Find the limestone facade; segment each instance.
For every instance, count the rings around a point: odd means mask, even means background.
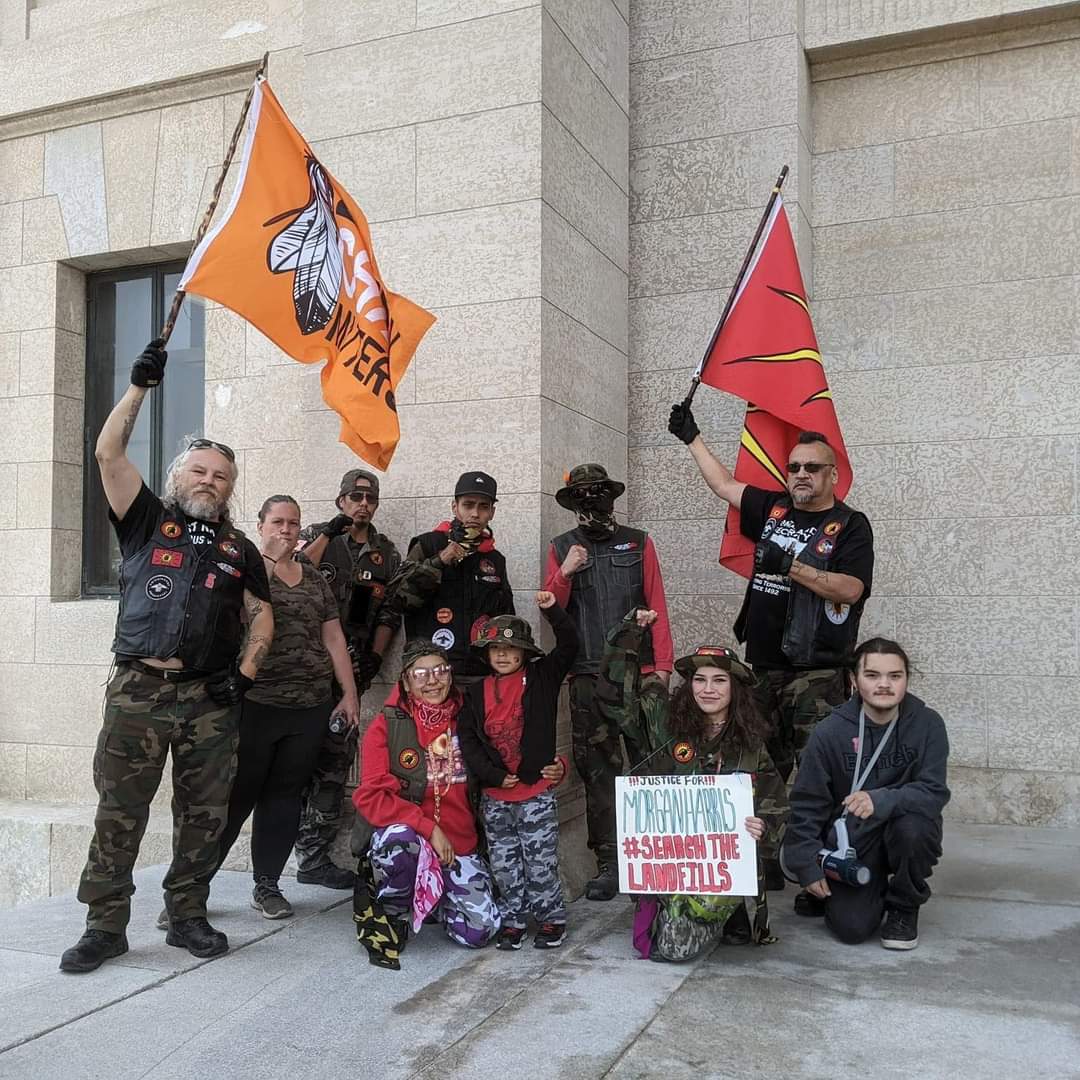
[[[728,635],[742,583],[715,565],[723,514],[665,428],[668,404],[683,396],[780,164],[792,166],[785,193],[831,383],[857,474],[851,500],[869,511],[878,534],[879,572],[865,628],[894,633],[913,649],[922,691],[947,716],[954,745],[955,815],[972,820],[1076,825],[1080,785],[1078,583],[1066,539],[1076,527],[1080,332],[1075,237],[1080,161],[1080,25],[1068,4],[989,0],[881,4],[842,0],[208,0],[0,0],[0,533],[18,559],[0,588],[0,904],[70,887],[83,861],[94,794],[90,774],[116,602],[80,597],[84,469],[85,279],[98,270],[182,260],[206,202],[253,71],[266,50],[272,87],[323,160],[367,212],[385,279],[439,316],[398,392],[403,441],[385,480],[378,524],[401,544],[445,515],[456,474],[473,464],[491,469],[501,484],[495,529],[526,613],[549,538],[571,523],[552,498],[567,467],[593,458],[630,482],[625,511],[657,538],[679,648]],[[317,373],[291,361],[225,309],[206,305],[205,430],[239,449],[241,524],[271,491],[292,491],[312,520],[329,513],[338,477],[353,462],[320,398]],[[700,423],[709,443],[732,459],[743,407],[706,388],[697,397]],[[580,788],[564,792],[568,845],[580,848]],[[148,837],[148,858],[161,859],[168,836]]]

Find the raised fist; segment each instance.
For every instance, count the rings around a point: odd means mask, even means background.
[[[160,384],[163,379],[167,356],[163,339],[157,338],[149,343],[132,366],[130,380],[133,385],[143,388],[151,388]]]
[[[680,403],[672,406],[668,426],[669,431],[688,446],[697,438],[700,433],[692,412],[688,405]]]

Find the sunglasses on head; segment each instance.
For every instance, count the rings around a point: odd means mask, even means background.
[[[345,497],[350,501],[359,503],[364,502],[373,505],[377,505],[379,500],[377,495],[369,490],[354,490],[346,493]]]
[[[229,446],[204,438],[199,438],[191,441],[188,446],[188,450],[212,449],[217,451],[224,455],[229,461],[235,463],[235,452]]]
[[[801,470],[805,470],[809,475],[814,475],[822,470],[833,467],[827,463],[809,462],[789,462],[786,467],[788,474],[793,476],[798,474]]]

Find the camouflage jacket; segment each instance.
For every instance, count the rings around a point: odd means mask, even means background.
[[[712,772],[727,774],[746,772],[753,776],[755,814],[766,822],[765,836],[757,846],[762,859],[775,858],[785,831],[789,808],[785,787],[763,743],[745,750],[733,746],[723,733],[709,743],[674,735],[669,726],[670,696],[662,682],[653,674],[642,678],[640,653],[644,630],[629,616],[609,631],[596,690],[596,701],[601,715],[649,753],[639,767],[654,775],[673,775]]]

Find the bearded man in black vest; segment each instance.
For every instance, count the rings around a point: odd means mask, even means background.
[[[838,479],[834,453],[824,434],[802,431],[788,455],[786,492],[770,491],[739,482],[706,446],[688,406],[673,405],[668,429],[686,444],[711,490],[740,511],[741,533],[756,543],[754,569],[734,631],[756,676],[755,696],[775,732],[767,747],[783,779],[788,780],[816,724],[847,698],[844,672],[856,645],[862,611],[871,591],[874,560],[872,529],[866,516],[835,497],[834,487]],[[778,865],[766,866],[769,888],[784,888]]]

